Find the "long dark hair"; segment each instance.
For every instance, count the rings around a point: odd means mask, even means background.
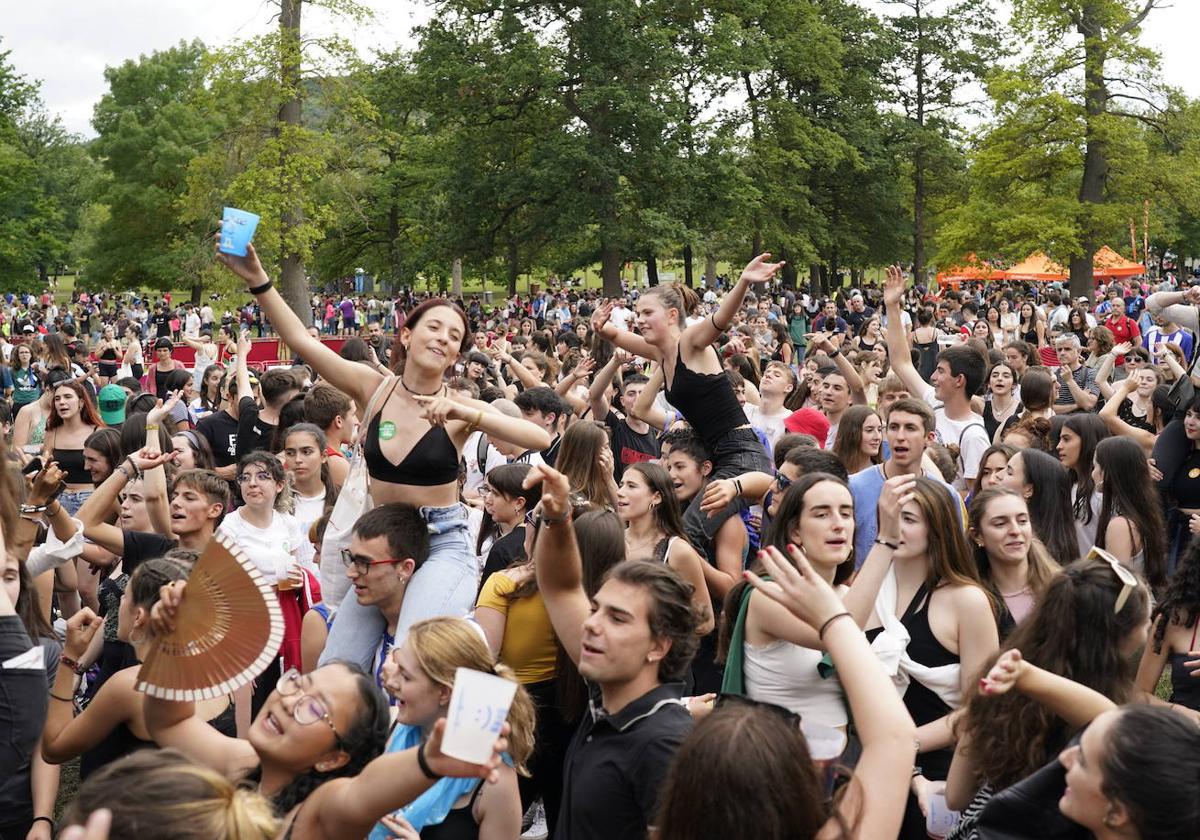
[[[514,463],[497,466],[486,474],[487,485],[494,491],[511,499],[521,498],[525,499],[525,509],[527,513],[533,510],[540,500],[541,484],[536,484],[530,488],[524,488],[522,485],[531,468],[527,463]],[[476,543],[476,554],[482,553],[484,542],[490,537],[498,536],[496,523],[490,513],[485,510]]]
[[[1032,489],[1032,494],[1027,500],[1034,533],[1042,542],[1055,560],[1063,564],[1072,562],[1080,557],[1080,549],[1070,504],[1070,473],[1056,458],[1039,449],[1027,448],[1020,451],[1026,482]]]
[[[1025,661],[1089,687],[1120,705],[1133,695],[1134,664],[1121,650],[1123,643],[1145,624],[1149,611],[1149,593],[1140,583],[1119,612],[1113,610],[1123,585],[1106,561],[1085,558],[1066,567],[1052,581],[1030,615],[1014,630],[1005,647],[1020,650]],[[955,729],[970,736],[977,773],[995,789],[1005,788],[1044,765],[1065,744],[1070,733],[1056,715],[1037,702],[1013,691],[999,696],[982,693],[976,684],[966,699],[965,711]],[[1001,655],[998,651],[982,667],[984,674]]]
[[[1077,466],[1071,470],[1075,484],[1074,518],[1084,524],[1090,524],[1093,515],[1090,501],[1095,489],[1092,473],[1095,450],[1100,441],[1110,436],[1105,421],[1096,414],[1084,413],[1074,413],[1067,416],[1061,427],[1070,430],[1081,439],[1080,453]]]
[[[1130,438],[1112,437],[1100,441],[1095,450],[1095,459],[1103,471],[1102,501],[1097,527],[1096,546],[1106,548],[1106,529],[1113,517],[1123,517],[1132,525],[1141,544],[1144,560],[1144,572],[1151,586],[1157,590],[1166,585],[1166,529],[1158,495],[1150,479],[1149,466],[1142,447]]]
[[[350,757],[344,765],[329,771],[320,771],[314,768],[298,775],[271,798],[277,814],[284,817],[321,785],[332,779],[358,776],[371,760],[383,752],[390,724],[388,703],[372,678],[356,664],[337,660],[322,667],[337,665],[346,669],[354,677],[362,708],[361,712],[350,728],[338,738],[338,747]],[[261,765],[246,776],[248,781],[261,782]]]
[[[805,509],[805,496],[815,485],[826,482],[832,482],[848,489],[848,483],[839,477],[825,472],[811,472],[803,475],[789,486],[783,495],[776,513],[767,532],[763,547],[772,546],[779,550],[785,558],[790,558],[788,544],[793,541],[790,535],[793,528],[799,521]],[[743,598],[749,585],[745,580],[740,580],[731,588],[726,597],[719,627],[717,661],[725,662],[732,640],[733,626],[740,611]],[[855,564],[853,531],[847,536],[851,551],[847,559],[836,567],[834,578],[834,585],[842,584],[852,576]],[[763,574],[762,564],[755,560],[751,567],[756,572]]]
[[[321,465],[320,476],[325,492],[323,507],[324,513],[328,514],[336,501],[339,491],[338,486],[333,482],[329,467],[328,458],[324,455],[327,445],[327,441],[324,431],[314,424],[302,422],[289,426],[283,439],[284,448],[286,448],[286,438],[293,434],[306,434],[312,437],[317,447],[325,458]]]
[[[841,825],[841,837],[854,836],[826,799],[823,784],[810,755],[803,732],[782,715],[764,707],[740,703],[725,703],[699,722],[677,750],[664,784],[654,834],[658,840],[692,840],[703,837],[753,837],[757,840],[792,840],[815,837],[831,816]],[[708,791],[704,797],[695,796],[698,790]]]
[[[626,468],[626,472],[635,471],[642,476],[651,492],[659,495],[662,501],[651,509],[656,528],[667,536],[687,539],[679,503],[675,496],[673,487],[669,474],[665,468],[658,463],[642,462],[633,464]]]
[[[1108,740],[1099,760],[1103,780],[1102,791],[1105,796],[1124,805],[1139,837],[1149,840],[1199,837],[1200,833],[1200,798],[1196,794],[1196,779],[1200,777],[1200,727],[1171,709],[1145,705],[1131,705],[1120,710],[1108,734]]]
[[[1160,600],[1156,605],[1153,614],[1154,627],[1152,639],[1155,653],[1160,652],[1168,624],[1174,624],[1181,627],[1193,627],[1200,618],[1200,540],[1193,540],[1182,555],[1178,566]]]

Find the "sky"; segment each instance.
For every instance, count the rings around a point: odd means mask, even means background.
[[[19,4],[9,0],[0,21],[0,49],[11,50],[10,61],[21,74],[41,81],[42,98],[50,111],[58,115],[68,130],[86,137],[95,136],[90,123],[93,107],[106,90],[103,69],[197,37],[211,46],[254,35],[268,28],[275,6],[263,0],[91,0],[52,0]],[[1142,42],[1161,52],[1163,79],[1194,97],[1200,97],[1200,75],[1189,64],[1189,43],[1200,30],[1200,1],[1174,0],[1173,5],[1153,12],[1144,28]],[[304,28],[309,34],[325,34],[335,31],[351,40],[360,53],[368,56],[373,49],[412,45],[410,28],[429,19],[430,5],[412,0],[363,0],[377,12],[374,22],[359,28],[333,23],[318,10],[305,8]],[[885,0],[863,0],[864,5],[886,9]]]

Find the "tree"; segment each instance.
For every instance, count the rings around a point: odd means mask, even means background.
[[[91,211],[87,250],[91,280],[124,288],[148,287],[161,290],[177,289],[182,281],[191,286],[193,299],[198,302],[206,268],[211,261],[211,244],[205,240],[220,209],[210,210],[205,219],[185,218],[179,204],[186,191],[189,166],[218,136],[221,123],[194,103],[203,90],[206,50],[201,42],[193,41],[106,69],[105,76],[109,89],[95,108],[93,123],[98,135],[91,148],[108,177],[96,188],[95,199],[107,208],[102,214]]]
[[[961,129],[960,118],[972,104],[965,97],[982,81],[1003,54],[995,25],[996,11],[989,0],[887,0],[889,7],[900,9],[900,13],[886,18],[895,53],[890,63],[889,90],[904,110],[905,155],[911,178],[912,258],[914,277],[925,278],[931,191],[948,187],[955,182],[955,170],[963,163],[954,146]]]

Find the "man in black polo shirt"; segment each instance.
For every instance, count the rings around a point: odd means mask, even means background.
[[[581,561],[572,526],[568,480],[561,474],[541,464],[531,470],[525,486],[542,481],[542,519],[534,552],[537,583],[558,638],[588,683],[590,703],[572,739],[565,762],[562,804],[552,835],[557,840],[605,840],[646,837],[654,823],[659,793],[675,752],[691,728],[692,719],[683,702],[683,678],[698,645],[698,619],[691,605],[691,589],[668,565],[629,560],[611,568],[599,590],[590,598],[583,588]]]

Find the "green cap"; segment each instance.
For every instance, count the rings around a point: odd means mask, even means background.
[[[120,385],[108,384],[99,391],[97,399],[100,416],[104,423],[110,426],[117,426],[124,422],[127,393]]]

